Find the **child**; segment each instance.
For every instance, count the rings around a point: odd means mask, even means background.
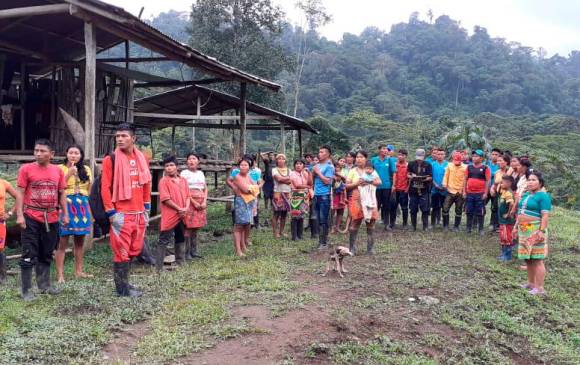
[[[371,161],[367,161],[365,165],[365,173],[362,178],[368,185],[359,186],[359,190],[361,197],[361,206],[362,204],[364,218],[366,223],[370,223],[374,209],[378,208],[377,207],[376,202],[376,187],[372,183],[377,175],[374,172],[374,168]]]
[[[6,220],[13,215],[15,210],[17,214],[17,224],[23,228],[24,228],[24,217],[21,209],[19,209],[22,203],[22,196],[19,191],[14,188],[9,182],[3,179],[0,179],[0,285],[7,279],[7,260],[4,252],[6,236]],[[6,212],[5,208],[6,196],[7,193],[13,197],[16,202],[14,206],[10,211]]]
[[[335,233],[340,231],[340,227],[342,223],[342,220],[346,206],[346,190],[345,179],[342,173],[342,166],[340,162],[334,164],[335,168],[335,176],[332,188],[333,193],[332,206],[332,212],[335,217],[335,223],[331,230],[331,233]]]
[[[189,192],[187,180],[179,175],[177,167],[178,163],[174,156],[169,156],[163,160],[165,176],[163,176],[159,182],[159,193],[161,204],[161,219],[156,261],[156,268],[158,272],[162,271],[167,245],[174,240],[174,233],[177,226],[183,227],[191,202],[189,198]],[[175,242],[175,257],[177,265],[182,265],[185,261],[185,250],[184,242]]]
[[[512,185],[514,181],[513,177],[505,174],[502,178],[498,191],[499,200],[498,209],[498,220],[500,227],[499,233],[501,249],[501,254],[498,259],[501,261],[511,261],[512,257],[513,240],[512,239],[512,232],[515,222],[515,218],[509,214],[511,208],[514,203],[514,195],[512,189]]]

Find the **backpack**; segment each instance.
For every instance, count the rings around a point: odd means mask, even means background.
[[[101,229],[103,233],[109,232],[110,226],[110,222],[108,217],[102,200],[101,189],[101,183],[102,173],[96,176],[92,184],[89,196],[89,203],[91,210],[92,215],[95,222]],[[112,170],[114,175],[115,158],[114,154],[110,155],[112,163]]]

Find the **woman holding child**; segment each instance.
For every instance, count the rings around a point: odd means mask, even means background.
[[[346,180],[346,189],[351,192],[351,197],[349,201],[349,209],[352,220],[350,226],[349,246],[352,253],[356,254],[356,241],[359,229],[364,218],[367,230],[367,254],[373,254],[374,240],[374,226],[379,216],[377,206],[376,196],[372,191],[382,183],[377,173],[368,162],[368,154],[363,150],[356,152],[355,167],[349,173]]]

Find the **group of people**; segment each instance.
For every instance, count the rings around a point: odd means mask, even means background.
[[[450,229],[450,209],[455,206],[454,231],[459,231],[464,210],[466,214],[466,232],[470,233],[475,229],[483,236],[486,203],[491,205],[491,227],[498,231],[501,245],[500,261],[512,260],[512,247],[518,242],[517,257],[526,260],[529,281],[522,286],[535,295],[543,295],[545,271],[543,260],[547,254],[547,229],[552,199],[545,189],[542,174],[531,168],[530,159],[493,149],[487,162],[483,150],[454,151],[449,162],[444,149],[434,147],[428,157],[424,149],[416,149],[414,160],[408,162],[408,151],[381,144],[375,157],[370,157],[363,149],[333,159],[331,147],[323,145],[317,154],[294,160],[290,169],[285,154],[266,153],[260,156],[264,162],[264,171],[259,169],[254,155],[244,155],[228,177],[227,184],[234,193],[232,216],[235,253],[242,258],[250,245],[251,226],[259,227],[259,197],[263,196],[265,208],[272,210],[271,225],[274,238],[285,236],[285,225],[289,214],[291,240],[302,240],[306,219],[312,238],[317,238],[320,250],[329,246],[329,233],[349,233],[349,249],[356,255],[358,232],[364,221],[367,235],[366,252],[374,253],[376,223],[380,220],[388,232],[395,229],[399,209],[402,217],[401,228],[406,229],[410,212],[410,230],[417,231],[419,210],[422,230],[429,230],[440,225],[446,231]],[[23,165],[18,172],[17,189],[5,180],[0,180],[0,283],[6,278],[6,258],[4,252],[7,219],[14,214],[22,230],[21,282],[22,298],[32,301],[32,272],[34,268],[40,293],[56,294],[59,290],[50,283],[50,266],[54,256],[58,283],[65,282],[64,263],[69,237],[73,237],[74,273],[77,278],[91,278],[83,269],[84,238],[91,233],[91,226],[102,219],[108,227],[113,258],[113,275],[117,296],[142,296],[141,291],[130,283],[130,262],[142,252],[150,217],[152,178],[147,157],[136,147],[133,125],[123,123],[118,126],[115,135],[116,149],[103,160],[101,174],[94,178],[92,172],[84,163],[83,149],[73,144],[66,149],[66,161],[60,165],[53,165],[54,150],[50,141],[45,139],[36,141],[34,149],[35,162]],[[204,174],[199,169],[200,157],[193,152],[187,156],[187,168],[179,172],[177,159],[172,155],[163,160],[164,175],[158,184],[161,215],[155,262],[158,273],[163,270],[168,245],[174,243],[176,264],[198,257],[197,232],[206,225],[208,190]],[[15,199],[15,206],[9,211],[4,208],[7,193]]]

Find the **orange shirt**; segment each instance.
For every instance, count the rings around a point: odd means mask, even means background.
[[[145,208],[145,204],[150,205],[151,199],[151,182],[141,186],[139,183],[139,170],[134,152],[128,159],[131,167],[130,172],[132,191],[132,198],[127,200],[112,202],[113,168],[112,160],[110,156],[105,157],[102,164],[101,193],[105,209],[109,214],[114,211],[119,212],[130,213],[143,212]]]
[[[178,175],[175,179],[168,176],[163,176],[159,183],[159,190],[161,205],[161,220],[160,231],[166,231],[171,229],[177,225],[181,219],[177,211],[163,202],[170,200],[179,207],[185,208],[189,197],[189,191],[187,181]]]
[[[408,163],[406,161],[402,164],[398,162],[396,164],[396,170],[395,174],[396,176],[394,190],[400,192],[407,192],[409,187],[408,174]]]
[[[3,179],[0,179],[0,220],[1,220],[5,213],[5,209],[6,195],[7,191],[11,186],[11,184],[7,181]]]

